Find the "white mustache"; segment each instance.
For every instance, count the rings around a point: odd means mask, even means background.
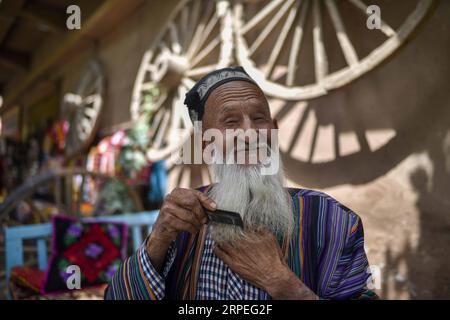
[[[251,151],[268,150],[270,153],[270,148],[268,144],[264,143],[260,144],[254,145],[244,145],[243,147],[238,145],[239,146],[233,147],[230,151],[230,152],[234,152]]]

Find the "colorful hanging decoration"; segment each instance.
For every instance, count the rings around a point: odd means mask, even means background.
[[[50,138],[51,143],[54,145],[58,154],[63,154],[65,149],[66,143],[66,139],[69,129],[69,125],[68,121],[62,120],[60,120],[55,123],[51,128],[48,134]]]

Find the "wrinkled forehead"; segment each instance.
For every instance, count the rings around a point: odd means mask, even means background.
[[[254,102],[264,104],[266,103],[266,99],[263,93],[260,88],[256,85],[245,81],[231,81],[220,86],[213,90],[206,101],[205,105],[206,109],[205,111],[208,112],[208,109],[213,109],[227,105],[233,105],[245,102],[250,102],[254,99]]]
[[[258,86],[252,83],[238,80],[234,81],[228,82],[220,86],[213,90],[206,101],[206,104],[213,102],[232,100],[242,100],[254,98],[259,99],[265,99],[264,95],[261,90]]]

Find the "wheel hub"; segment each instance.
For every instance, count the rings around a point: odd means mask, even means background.
[[[184,74],[187,69],[188,65],[187,59],[182,56],[176,55],[168,51],[162,51],[159,55],[155,61],[155,66],[151,73],[151,77],[154,82],[159,84],[167,88],[177,87],[181,81]]]

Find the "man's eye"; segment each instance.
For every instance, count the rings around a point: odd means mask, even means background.
[[[227,120],[225,122],[226,125],[233,125],[237,123],[237,120],[231,119]]]

